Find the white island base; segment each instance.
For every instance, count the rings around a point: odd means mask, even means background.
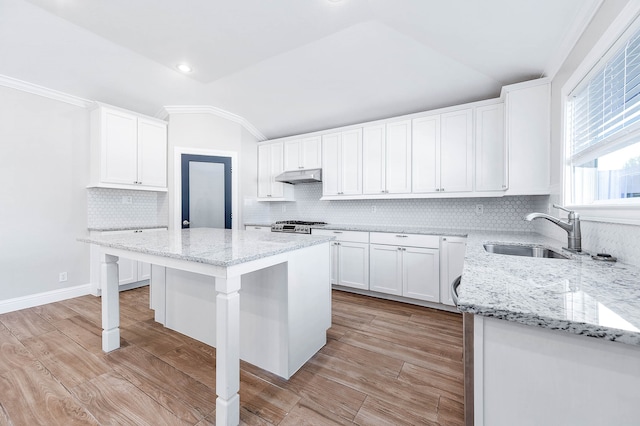
[[[330,261],[324,246],[313,246],[287,253],[288,261],[242,275],[240,292],[240,359],[273,373],[287,380],[326,343],[326,331],[331,326]],[[153,265],[151,291],[151,308],[155,310],[155,320],[165,326],[216,348],[216,293],[210,276]]]

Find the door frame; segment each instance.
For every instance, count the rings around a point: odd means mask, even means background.
[[[182,190],[181,186],[182,178],[181,162],[182,154],[227,157],[231,158],[232,176],[231,188],[232,196],[232,229],[237,230],[239,222],[238,201],[239,195],[238,190],[239,184],[238,179],[237,152],[233,151],[227,151],[213,150],[185,147],[174,147],[173,184],[173,230],[182,229],[181,223],[182,205]]]

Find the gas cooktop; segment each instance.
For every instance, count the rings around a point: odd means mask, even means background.
[[[278,221],[274,224],[271,225],[271,232],[286,232],[293,233],[310,234],[312,227],[317,227],[321,226],[326,225],[326,222],[312,221],[286,220],[288,221]]]

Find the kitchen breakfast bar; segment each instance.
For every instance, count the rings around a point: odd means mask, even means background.
[[[166,294],[168,271],[176,271],[193,276],[203,277],[215,298],[215,317],[216,377],[216,425],[239,425],[239,360],[242,359],[273,372],[287,379],[326,343],[326,331],[331,325],[330,242],[334,237],[283,234],[204,228],[134,234],[93,236],[79,240],[100,246],[102,303],[102,349],[107,353],[120,347],[118,264],[119,257],[150,263],[153,267],[151,291],[157,310],[155,319],[165,324],[166,307],[173,301]],[[180,280],[174,275],[173,283],[179,292]],[[267,338],[273,347],[263,346]],[[181,310],[188,309],[188,305],[182,305]]]

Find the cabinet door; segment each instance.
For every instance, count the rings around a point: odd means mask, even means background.
[[[333,134],[322,135],[322,164],[323,174],[322,178],[323,184],[323,195],[327,196],[334,195],[338,195],[339,190],[340,156],[341,133],[333,133]]]
[[[413,120],[412,125],[412,192],[417,193],[430,193],[439,191],[440,187],[440,115],[425,117]]]
[[[338,284],[344,286],[368,290],[369,288],[369,244],[346,242],[339,242],[339,251]]]
[[[353,131],[342,132],[342,138],[340,150],[341,157],[340,166],[340,193],[346,195],[353,195],[362,194],[362,129],[352,130]]]
[[[460,237],[443,237],[441,241],[441,249],[440,254],[441,258],[440,269],[440,302],[447,305],[454,306],[454,303],[451,297],[451,285],[454,280],[462,274],[466,249],[466,238]]]
[[[320,136],[314,136],[316,137],[304,138],[300,144],[300,151],[301,163],[304,169],[309,169],[322,168],[322,145]]]
[[[506,153],[504,119],[504,108],[502,103],[499,104],[476,108],[476,115],[475,162],[475,191],[502,191],[506,189]]]
[[[166,180],[167,160],[167,128],[165,124],[143,119],[138,119],[138,181],[140,185],[166,188],[167,184]]]
[[[275,181],[275,177],[284,171],[284,155],[283,151],[284,147],[284,143],[274,143],[269,145],[270,149],[269,159],[270,157],[270,177],[269,179],[271,187],[271,197],[278,198],[284,197],[284,184],[280,182]]]
[[[283,165],[285,171],[293,171],[298,170],[302,168],[301,155],[300,149],[301,145],[300,140],[293,140],[284,142],[284,167]]]
[[[258,197],[261,198],[271,197],[271,187],[270,158],[270,150],[269,145],[260,145],[258,148]]]
[[[370,244],[370,290],[385,293],[402,296],[402,264],[401,260],[402,254],[401,247],[395,246]]]
[[[101,172],[101,181],[107,183],[111,183],[132,185],[138,181],[137,174],[137,116],[123,112],[103,109],[102,114]]]
[[[507,141],[509,156],[509,174],[507,195],[548,194],[550,182],[550,88],[548,83],[532,87],[507,91],[506,104]]]
[[[472,121],[473,116],[471,108],[464,110],[441,114],[440,162],[440,191],[449,192],[465,192],[473,190],[473,144]]]
[[[385,138],[386,134],[384,125],[376,125],[363,128],[363,145],[362,149],[363,155],[363,194],[378,194],[385,193],[386,188],[385,181]]]
[[[339,266],[340,268],[339,253],[340,243],[335,241],[331,242],[331,283],[336,285],[340,283],[339,280]]]
[[[118,263],[119,275],[119,285],[123,285],[139,281],[138,280],[138,262],[127,258],[119,257]]]
[[[144,262],[137,262],[137,281],[148,280],[151,278],[151,264]]]
[[[402,252],[403,276],[403,296],[438,303],[440,290],[439,271],[439,249],[432,249],[409,247],[403,247]]]
[[[407,193],[411,192],[411,179],[412,159],[411,154],[411,121],[408,120],[399,122],[386,124],[386,150],[385,154],[386,162],[386,177],[385,184],[386,192],[391,193]]]

